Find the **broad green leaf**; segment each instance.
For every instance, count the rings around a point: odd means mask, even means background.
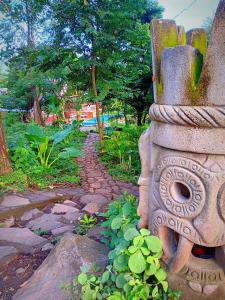
[[[142,236],[146,236],[150,235],[150,231],[144,228],[140,229],[140,232]]]
[[[147,236],[146,238],[145,236],[145,241],[147,245],[149,250],[153,252],[160,252],[162,251],[162,247],[161,242],[159,238],[155,236]]]
[[[141,247],[141,250],[144,256],[145,255],[146,256],[150,254],[150,251],[145,247]]]
[[[132,247],[131,245],[128,249],[129,253],[133,254],[134,253],[139,249],[139,248],[132,245]]]
[[[113,219],[111,224],[111,228],[114,230],[116,230],[120,228],[122,224],[123,220],[123,218],[121,217],[117,217]]]
[[[107,282],[108,281],[110,276],[110,272],[109,271],[105,271],[102,275],[101,283],[103,284]]]
[[[116,281],[116,286],[119,288],[123,288],[123,287],[127,282],[127,281],[124,276],[124,274],[119,274],[118,276],[117,274]]]
[[[65,159],[69,158],[82,156],[82,154],[83,154],[81,150],[71,147],[72,148],[65,148],[59,155],[60,157]]]
[[[127,267],[128,260],[127,256],[123,254],[122,254],[117,257],[115,259],[113,263],[114,267],[117,270],[115,271],[121,272],[127,270],[128,266]]]
[[[81,273],[78,277],[78,282],[82,285],[84,285],[87,281],[87,275],[85,273]]]
[[[139,233],[137,229],[135,228],[129,228],[124,234],[124,238],[128,241],[135,239],[133,238],[139,235]]]
[[[152,293],[152,297],[154,298],[158,296],[158,286],[156,285],[153,290]]]
[[[145,270],[146,266],[146,262],[144,257],[141,251],[139,250],[130,256],[128,263],[130,270],[134,273],[139,274],[143,272]]]
[[[161,268],[155,273],[155,275],[159,282],[160,281],[164,281],[166,279],[167,275],[165,271]]]
[[[134,238],[133,241],[134,246],[139,247],[141,247],[144,243],[144,238],[142,236],[138,236]]]
[[[166,281],[161,281],[160,283],[162,284],[164,292],[167,292],[168,288],[168,282]]]

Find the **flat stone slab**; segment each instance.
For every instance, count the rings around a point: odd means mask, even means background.
[[[37,217],[43,214],[44,213],[40,210],[35,208],[36,209],[33,209],[24,213],[21,218],[21,221],[28,221]]]
[[[101,205],[98,203],[92,202],[94,203],[90,203],[86,205],[85,206],[83,209],[85,211],[90,214],[95,214],[99,212],[102,206],[103,205]]]
[[[68,225],[58,228],[54,229],[51,231],[53,235],[59,235],[63,234],[67,232],[72,232],[74,230],[74,226],[72,225]]]
[[[37,249],[41,248],[44,244],[48,242],[46,239],[39,236],[35,234],[30,230],[26,228],[0,228],[0,246],[13,246],[17,248],[20,252],[28,253],[32,252],[36,249]]]
[[[30,196],[30,198],[29,198],[32,203],[37,202],[41,202],[49,200],[55,198],[59,197],[56,192],[42,191],[35,193]]]
[[[63,237],[40,266],[22,288],[18,290],[16,294],[13,296],[13,300],[48,300],[64,300],[68,299],[65,290],[60,288],[61,283],[71,284],[75,276],[80,275],[80,267],[84,265],[89,266],[95,264],[100,267],[104,267],[107,263],[107,255],[108,249],[103,245],[84,236],[75,235],[68,233],[63,236]],[[69,299],[77,299],[78,296],[70,295]]]
[[[43,214],[43,215],[33,220],[29,221],[30,222],[26,224],[26,227],[33,230],[39,229],[48,230],[52,230],[63,226],[65,225],[61,222],[60,221],[62,217],[61,215],[49,214]]]
[[[8,207],[13,207],[22,206],[30,204],[30,201],[26,198],[21,197],[16,195],[6,195],[8,196],[4,196],[2,203],[1,201],[1,206]]]
[[[75,213],[73,212],[78,212],[80,211],[76,208],[68,205],[60,204],[55,204],[52,209],[51,212],[55,214],[66,213],[71,212]]]
[[[64,215],[63,214],[63,219],[64,219],[69,222],[73,222],[79,220],[79,219],[82,215],[82,212],[81,214],[78,210],[78,212],[69,212]]]
[[[15,247],[11,246],[0,246],[0,266],[4,266],[2,265],[7,264],[17,256],[18,252],[18,251]]]
[[[62,203],[65,205],[71,206],[74,207],[76,206],[76,203],[70,200],[66,200]]]
[[[104,205],[108,203],[108,201],[106,197],[100,194],[87,194],[85,195],[80,198],[80,202],[84,205],[94,202],[97,203]]]

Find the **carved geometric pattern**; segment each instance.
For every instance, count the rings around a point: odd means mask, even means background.
[[[175,166],[172,166],[165,168],[161,175],[159,188],[162,201],[169,211],[178,216],[188,218],[192,218],[199,214],[204,206],[206,197],[205,194],[205,189],[203,184],[200,178],[193,173],[183,168]],[[182,196],[182,191],[179,190],[179,186],[185,188],[188,194],[187,197]]]
[[[216,128],[225,128],[225,107],[220,107],[198,106],[181,106],[163,105],[153,104],[150,108],[150,115],[152,120],[165,123],[180,125],[185,125],[193,127]]]

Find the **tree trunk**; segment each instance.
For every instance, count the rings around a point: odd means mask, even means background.
[[[0,115],[0,175],[6,174],[12,172],[12,170],[9,158],[7,149],[6,142],[3,130],[2,117],[1,112]]]
[[[42,94],[39,93],[39,89],[38,87],[34,87],[33,89],[34,93],[34,102],[33,106],[34,112],[34,121],[38,124],[42,126],[46,125],[44,124],[44,120],[42,114],[42,112],[40,106],[40,102],[42,98]]]
[[[104,151],[104,142],[102,129],[102,125],[100,119],[100,104],[98,100],[96,103],[96,115],[98,127],[100,141],[101,151]],[[91,67],[91,72],[92,86],[94,94],[96,97],[98,96],[97,92],[96,81],[95,66],[93,63]]]

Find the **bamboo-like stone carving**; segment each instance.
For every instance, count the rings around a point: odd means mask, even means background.
[[[216,13],[213,25],[211,40],[207,50],[207,37],[203,29],[194,29],[185,33],[183,27],[176,26],[174,20],[152,20],[152,44],[154,79],[154,103],[150,108],[151,126],[141,137],[139,143],[139,149],[142,165],[142,172],[139,179],[140,191],[140,200],[138,210],[140,217],[139,227],[149,227],[152,232],[160,237],[163,245],[163,260],[168,269],[170,282],[173,287],[184,291],[182,299],[188,300],[193,299],[221,300],[225,298],[225,0],[221,0]]]

